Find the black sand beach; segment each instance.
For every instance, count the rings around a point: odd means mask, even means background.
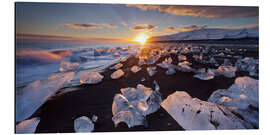
[[[166,75],[165,73],[167,69],[163,69],[157,66],[157,72],[154,76],[150,77],[147,72],[146,68],[152,65],[142,65],[142,70],[136,73],[132,73],[130,69],[133,65],[137,65],[138,61],[138,58],[133,57],[122,63],[124,65],[121,69],[125,72],[125,75],[119,79],[112,80],[110,76],[115,70],[107,69],[101,73],[104,77],[101,83],[88,85],[86,84],[71,87],[77,90],[59,95],[52,98],[44,104],[40,108],[32,117],[36,116],[40,117],[40,122],[36,130],[36,133],[52,133],[75,132],[73,127],[75,119],[83,115],[91,118],[94,114],[98,116],[98,120],[95,124],[94,132],[144,131],[161,131],[184,130],[162,107],[156,112],[147,116],[146,117],[148,125],[146,126],[136,126],[132,128],[128,128],[126,124],[122,123],[115,128],[112,119],[112,104],[114,95],[120,93],[120,88],[132,87],[136,87],[137,84],[142,84],[153,89],[154,89],[153,81],[156,80],[160,87],[160,92],[163,100],[169,95],[178,90],[186,91],[193,97],[195,97],[205,101],[216,89],[226,89],[234,83],[235,78],[241,76],[248,75],[248,72],[236,72],[236,76],[233,78],[227,78],[223,76],[218,76],[211,80],[201,80],[193,77],[194,73],[190,72],[182,72],[178,71],[173,75]],[[205,67],[216,68],[218,67],[211,65],[198,63],[192,59],[192,55],[187,55],[188,61],[192,63],[192,67],[196,69]],[[250,51],[248,50],[242,56],[246,57],[250,56],[258,58],[258,52]],[[172,54],[173,64],[177,64],[177,55]],[[159,59],[154,65],[163,61],[167,56]],[[221,58],[216,60],[220,63],[222,63],[223,58]],[[146,81],[140,81],[144,77]],[[232,58],[231,62],[235,62]],[[69,88],[61,88],[65,90]]]

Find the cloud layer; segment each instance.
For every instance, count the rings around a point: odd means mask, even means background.
[[[135,31],[142,30],[151,30],[156,28],[158,27],[150,24],[140,24],[135,26],[134,26],[129,29]]]
[[[240,17],[251,17],[258,16],[259,12],[257,7],[247,7],[227,6],[196,6],[176,5],[145,5],[129,4],[125,6],[131,7],[135,7],[139,8],[144,11],[151,10],[156,10],[162,13],[168,13],[173,15],[190,16],[199,17],[218,18]]]
[[[63,24],[61,25],[69,28],[80,29],[98,29],[106,27],[109,28],[118,28],[118,27],[117,25],[104,23],[105,24],[96,24],[92,23],[86,24],[72,24],[66,23],[68,24]]]
[[[207,25],[198,26],[196,25],[187,25],[189,26],[179,27],[178,28],[172,27],[168,27],[164,29],[168,31],[180,32],[184,32],[189,31],[202,29],[207,28]]]

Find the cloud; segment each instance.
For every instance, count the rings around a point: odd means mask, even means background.
[[[16,41],[19,42],[127,42],[126,40],[113,38],[103,38],[85,37],[76,37],[66,36],[48,35],[31,34],[21,33],[17,33],[16,36]]]
[[[123,26],[127,26],[127,23],[126,22],[122,22],[121,23]]]
[[[139,8],[144,11],[151,10],[156,10],[162,13],[168,13],[174,15],[189,16],[200,17],[217,18],[221,18],[240,17],[254,17],[259,15],[258,7],[251,7],[223,6],[197,6],[177,5],[145,5],[129,4],[125,6],[131,7],[135,7]]]
[[[141,24],[134,26],[129,29],[135,31],[140,30],[151,30],[156,28],[158,27],[153,25],[147,24]]]
[[[62,25],[69,28],[82,29],[98,29],[104,27],[102,25],[90,24],[64,24]]]
[[[259,27],[258,24],[251,24],[251,25],[237,26],[217,26],[217,28],[226,29],[238,29],[251,28],[258,28]]]
[[[110,28],[114,28],[112,29],[117,28],[118,28],[118,26],[113,24],[103,24],[103,26]]]
[[[106,27],[109,28],[118,28],[118,27],[117,25],[105,23],[101,24],[90,23],[88,24],[71,24],[67,23],[69,24],[61,24],[61,25],[69,28],[80,29],[98,29]]]
[[[196,25],[190,25],[186,26],[177,28],[173,27],[168,27],[164,29],[168,31],[180,32],[184,32],[189,31],[202,29],[207,28],[207,25],[198,26]]]

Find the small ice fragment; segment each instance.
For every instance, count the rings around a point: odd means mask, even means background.
[[[120,56],[120,53],[119,52],[115,52],[114,55],[116,57]]]
[[[170,57],[168,58],[167,58],[163,61],[162,62],[162,63],[157,64],[159,67],[164,68],[168,68],[172,66],[171,62],[172,64],[172,58]]]
[[[37,117],[31,119],[25,120],[21,122],[17,125],[16,126],[16,134],[21,134],[30,133],[34,133],[36,129],[36,128],[38,125],[40,121],[41,120]]]
[[[179,55],[178,57],[178,61],[181,62],[182,61],[186,61],[187,60],[186,56],[182,55]]]
[[[185,61],[183,62],[179,62],[178,65],[178,70],[182,71],[183,72],[190,72],[194,70],[188,65],[190,65],[189,62]]]
[[[120,60],[120,62],[124,62],[128,59],[126,58],[120,58],[119,62]]]
[[[118,70],[112,73],[111,76],[112,79],[117,79],[123,76],[124,74],[124,72],[120,69],[118,69]]]
[[[73,63],[65,61],[61,61],[61,65],[60,66],[59,71],[64,72],[73,70],[79,67],[79,64],[75,62]]]
[[[219,66],[218,68],[218,72],[226,77],[230,78],[235,77],[236,68],[232,66]]]
[[[158,91],[160,90],[160,88],[156,80],[153,81],[153,82],[155,86],[155,90]]]
[[[83,74],[81,78],[80,77],[80,82],[83,83],[92,84],[96,84],[100,82],[101,82],[104,77],[105,76],[103,76],[96,71],[91,71],[93,72]]]
[[[169,69],[165,72],[166,74],[167,75],[172,75],[176,73],[176,71],[172,68],[167,68]]]
[[[147,67],[147,69],[149,76],[153,76],[157,71],[156,72],[156,67]]]
[[[92,117],[92,121],[95,122],[97,122],[98,118],[98,116],[94,115]]]
[[[145,61],[144,58],[145,57],[139,57],[138,65],[141,66],[147,63]]]
[[[131,71],[134,73],[136,73],[142,69],[141,67],[134,65],[133,67],[132,65]]]
[[[217,64],[217,62],[214,57],[211,57],[209,63],[213,64]]]
[[[141,80],[142,82],[146,80],[145,79],[144,76]]]
[[[110,68],[110,69],[114,69],[117,70],[121,68],[122,66],[123,68],[123,64],[119,63],[117,64]]]
[[[214,78],[214,75],[207,73],[200,73],[193,76],[193,77],[203,80],[210,80]]]
[[[232,66],[232,65],[229,59],[224,59],[223,67],[224,66]]]
[[[94,129],[94,125],[91,120],[87,117],[85,116],[81,116],[83,117],[80,117],[74,120],[74,128],[75,132],[79,133],[88,132],[92,132]]]

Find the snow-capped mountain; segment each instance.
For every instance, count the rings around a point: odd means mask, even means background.
[[[258,27],[255,28],[251,28],[237,29],[227,29],[211,28],[196,30],[184,32],[180,32],[175,34],[169,35],[160,36],[152,37],[148,40],[151,41],[167,41],[186,40],[198,40],[217,39],[228,39],[247,38],[259,38]]]

